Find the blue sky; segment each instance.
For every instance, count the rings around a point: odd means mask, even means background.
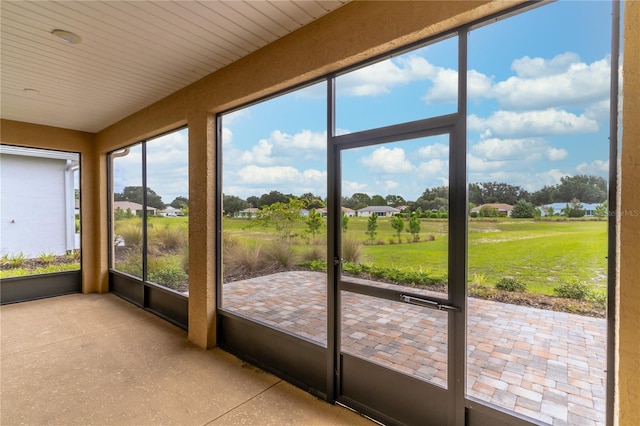
[[[560,1],[474,30],[469,35],[468,122],[468,174],[470,182],[498,181],[521,186],[530,191],[558,183],[562,176],[582,174],[608,175],[608,119],[611,3],[607,1]],[[245,198],[275,190],[285,193],[326,195],[326,85],[322,82],[223,116],[224,193]],[[455,37],[343,75],[337,78],[336,133],[342,134],[456,112],[457,41]],[[396,194],[413,201],[428,187],[448,184],[448,136],[434,137],[345,151],[343,155],[343,195],[349,196],[356,192],[381,195]],[[149,145],[149,185],[167,202],[187,193],[187,130],[160,137]],[[136,170],[141,160],[133,155],[117,162],[115,191],[136,180]]]
[[[608,177],[608,121],[610,46],[610,3],[605,1],[579,2],[567,1],[551,4],[474,30],[469,36],[468,119],[468,174],[470,182],[499,181],[521,186],[531,191],[559,183],[561,176],[591,174]],[[326,195],[326,141],[325,85],[321,83],[224,116],[224,192],[244,198],[275,190],[285,193]],[[337,81],[336,132],[342,134],[455,112],[457,108],[457,38],[452,38],[340,76]],[[343,152],[343,196],[362,191],[371,195],[397,194],[414,201],[426,187],[447,184],[448,137],[440,136]]]

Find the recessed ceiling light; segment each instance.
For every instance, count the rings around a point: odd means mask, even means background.
[[[79,44],[82,40],[80,36],[71,32],[65,30],[59,29],[55,29],[51,31],[52,36],[53,35],[63,42],[73,44]]]

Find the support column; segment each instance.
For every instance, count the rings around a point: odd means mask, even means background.
[[[216,232],[215,227],[216,203],[215,118],[206,112],[193,112],[188,119],[189,135],[189,289],[189,325],[188,340],[200,347],[207,349],[216,346]]]
[[[640,102],[640,24],[640,2],[627,0],[624,4],[624,44],[623,75],[623,116],[621,156],[620,204],[618,210],[619,248],[619,297],[618,342],[617,346],[618,366],[616,385],[618,425],[640,425],[640,407],[637,402],[640,395],[640,341],[639,337],[640,323],[640,287],[638,279],[640,275],[640,251],[638,238],[640,234],[640,192],[637,185],[640,180]]]

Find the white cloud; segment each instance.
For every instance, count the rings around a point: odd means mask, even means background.
[[[531,139],[507,139],[489,138],[481,141],[471,147],[472,151],[483,159],[492,161],[501,160],[524,160],[531,161],[541,159],[541,152],[546,151],[548,144],[544,140],[535,138]]]
[[[601,160],[595,160],[589,163],[585,162],[580,163],[576,168],[577,171],[582,174],[597,175],[601,175],[609,172],[609,162]]]
[[[495,112],[489,118],[482,118],[473,114],[468,117],[468,126],[471,131],[485,132],[489,129],[493,135],[504,137],[519,137],[524,136],[529,137],[536,136],[569,134],[598,132],[597,122],[582,115],[578,116],[572,113],[562,110],[550,108],[545,110],[518,112],[500,110]]]
[[[551,147],[547,149],[546,154],[546,158],[550,161],[558,161],[562,160],[566,158],[568,154],[568,151],[564,149],[559,149]]]
[[[525,57],[514,61],[512,67],[519,74],[496,84],[493,88],[493,95],[503,107],[519,109],[538,109],[552,107],[559,107],[576,106],[585,107],[592,103],[608,98],[609,92],[609,78],[610,64],[607,58],[588,64],[581,62],[576,54],[566,53],[549,60]]]
[[[223,127],[222,130],[222,142],[223,146],[226,145],[231,145],[233,140],[233,133],[231,129],[227,127]]]
[[[426,162],[421,163],[418,167],[418,177],[428,177],[437,178],[439,177],[448,178],[449,173],[448,170],[448,161],[444,161],[440,159],[433,159]]]
[[[493,170],[499,170],[505,167],[507,163],[504,161],[499,161],[487,160],[483,158],[476,156],[468,152],[467,161],[468,168],[470,172],[483,172]]]
[[[304,129],[300,132],[292,135],[276,130],[272,132],[269,140],[275,144],[284,148],[289,149],[316,150],[322,150],[326,149],[326,141],[327,137],[326,132],[314,132]]]
[[[293,189],[290,192],[298,193],[309,192],[301,189],[306,188],[314,188],[326,186],[326,171],[313,169],[309,169],[302,171],[290,166],[278,166],[262,167],[254,165],[247,165],[236,172],[233,177],[229,176],[234,182],[250,185],[284,185]]]
[[[542,76],[546,76],[560,74],[566,71],[574,63],[579,62],[580,58],[576,53],[570,52],[566,52],[556,56],[550,60],[546,60],[540,57],[532,58],[528,56],[514,60],[512,64],[511,69],[515,71],[518,76],[524,78],[534,78]]]
[[[435,67],[433,75],[430,76],[430,79],[433,83],[433,85],[422,98],[427,103],[457,103],[458,75],[458,71],[451,69],[446,69],[439,67]]]
[[[246,163],[269,164],[273,161],[271,157],[272,152],[273,144],[267,140],[263,139],[258,142],[258,144],[253,146],[250,151],[245,151],[241,152],[237,158],[240,163]],[[229,160],[234,161],[231,154]]]
[[[426,59],[415,55],[387,60],[357,70],[338,78],[337,83],[338,95],[363,96],[373,96],[390,93],[393,86],[404,84],[417,80],[424,80],[434,75],[436,67],[428,62]]]
[[[386,173],[410,173],[414,168],[405,156],[405,151],[401,148],[395,148],[389,149],[385,147],[379,147],[371,155],[363,157],[361,159],[362,164],[375,171],[380,171]]]
[[[439,143],[435,143],[435,144],[422,147],[418,150],[418,153],[421,158],[425,158],[429,159],[436,158],[448,158],[449,154],[449,146],[445,144]]]
[[[342,196],[349,197],[356,193],[364,193],[369,184],[350,181],[342,180]]]

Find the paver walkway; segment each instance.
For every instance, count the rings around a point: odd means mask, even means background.
[[[606,320],[478,299],[469,298],[467,346],[467,394],[474,397],[554,425],[599,425],[605,423]],[[343,292],[342,297],[342,351],[369,360],[440,386],[447,386],[447,328],[446,313],[403,303]],[[225,284],[223,291],[223,308],[308,339],[326,346],[326,274],[306,271],[291,271]],[[371,285],[387,287],[393,285],[366,281]]]

